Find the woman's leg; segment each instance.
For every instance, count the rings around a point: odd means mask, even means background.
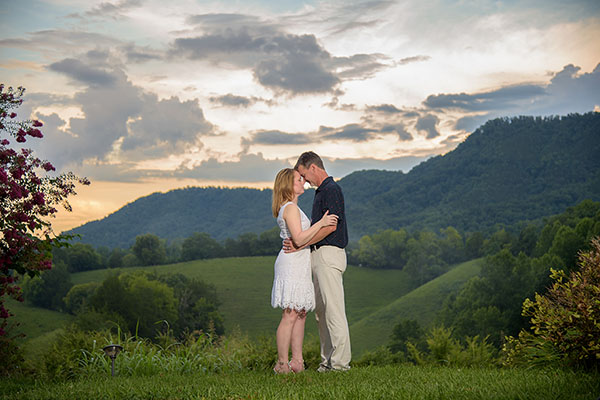
[[[276,335],[278,355],[278,365],[276,368],[276,372],[289,372],[288,362],[289,358],[289,351],[291,343],[293,328],[298,317],[298,313],[294,310],[290,309],[285,309],[282,314],[282,318],[278,327]]]
[[[303,353],[302,355],[305,326],[306,318],[306,311],[301,311],[303,312],[298,313],[298,317],[293,327],[291,338],[291,343],[292,359],[290,364],[291,368],[294,372],[301,372],[304,368]]]

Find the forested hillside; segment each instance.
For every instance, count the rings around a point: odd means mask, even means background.
[[[354,240],[382,229],[429,229],[436,232],[451,225],[462,232],[489,231],[498,223],[509,227],[519,222],[557,214],[585,199],[600,200],[600,112],[549,118],[531,117],[502,118],[489,121],[475,131],[453,151],[422,163],[408,173],[372,170],[355,172],[340,180],[346,199],[350,236]],[[271,191],[242,188],[185,188],[163,194],[159,193],[139,199],[101,220],[88,223],[70,232],[82,235],[82,241],[96,246],[129,247],[137,235],[151,232],[165,239],[185,238],[196,232],[205,232],[217,239],[236,237],[245,232],[261,233],[275,226],[270,211]],[[313,191],[302,196],[300,205],[309,215]]]
[[[132,245],[138,235],[152,233],[164,239],[181,239],[186,238],[197,232],[209,233],[214,239],[237,238],[241,233],[252,232],[260,233],[273,228],[276,224],[271,212],[271,189],[260,190],[247,188],[188,187],[163,193],[155,193],[132,202],[102,220],[90,222],[69,232],[82,234],[81,241],[96,246],[119,247],[126,248]],[[300,206],[309,213],[314,191],[310,190],[301,198]]]
[[[584,115],[571,115],[564,117],[540,118],[526,117],[494,119],[480,127],[452,152],[430,159],[416,167],[407,174],[396,173],[384,174],[367,171],[354,173],[344,178],[342,185],[349,200],[347,205],[353,232],[362,234],[383,228],[438,229],[452,226],[462,232],[485,231],[497,224],[511,225],[519,221],[530,220],[559,213],[585,199],[600,200],[600,113],[589,113]]]

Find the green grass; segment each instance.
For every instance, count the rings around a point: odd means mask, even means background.
[[[354,355],[359,355],[368,350],[388,342],[394,326],[402,319],[415,319],[421,326],[426,327],[432,324],[437,313],[440,309],[444,300],[448,294],[459,289],[465,282],[479,273],[482,260],[478,259],[458,265],[446,273],[397,299],[350,326],[352,349]]]
[[[104,280],[110,273],[121,272],[130,272],[136,270],[154,271],[160,274],[167,273],[182,273],[189,277],[196,277],[215,285],[222,303],[220,310],[224,316],[226,331],[230,332],[238,327],[243,332],[252,337],[274,333],[280,320],[281,311],[270,306],[270,298],[275,257],[244,257],[202,260],[152,267],[129,268],[118,270],[98,270],[72,274],[73,284]],[[392,270],[374,270],[349,266],[344,276],[348,320],[350,324],[363,318],[409,291],[404,271]],[[308,318],[306,329],[309,334],[317,334],[315,318]]]
[[[45,351],[54,341],[57,334],[62,331],[64,327],[74,320],[74,316],[68,314],[27,305],[9,298],[6,301],[6,307],[15,315],[14,318],[9,319],[10,323],[18,323],[15,329],[10,331],[11,335],[16,335],[23,334],[23,337],[17,337],[18,344],[23,349],[25,357],[30,360],[37,362]]]
[[[600,375],[564,370],[483,369],[462,369],[442,367],[403,366],[394,366],[356,368],[344,373],[333,372],[322,374],[312,371],[296,375],[276,376],[266,371],[249,371],[187,375],[183,374],[163,374],[159,376],[137,377],[110,377],[108,371],[106,375],[72,381],[54,382],[31,380],[0,379],[0,399],[215,399],[424,399],[515,399],[594,400],[600,393]]]
[[[37,307],[30,306],[7,297],[6,302],[6,306],[15,316],[8,321],[15,322],[19,324],[11,333],[16,334],[24,333],[27,337],[32,338],[41,336],[55,330],[63,327],[72,321],[74,317],[72,315]]]

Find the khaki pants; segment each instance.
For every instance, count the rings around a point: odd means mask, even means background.
[[[315,289],[316,303],[315,313],[318,324],[321,349],[321,367],[344,370],[349,368],[351,357],[351,348],[348,325],[345,312],[345,306],[343,282],[343,275],[347,264],[345,250],[334,246],[322,246],[311,253],[313,281]]]

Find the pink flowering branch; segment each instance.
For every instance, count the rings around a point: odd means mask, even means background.
[[[18,143],[24,143],[30,138],[43,139],[41,129],[43,122],[36,120],[15,121],[17,114],[15,110],[22,104],[23,88],[4,90],[4,85],[0,85],[0,250],[0,336],[6,336],[7,319],[12,315],[4,306],[4,296],[9,296],[23,302],[21,289],[17,284],[19,276],[26,274],[33,276],[52,267],[51,251],[53,246],[64,246],[69,237],[55,235],[48,219],[55,216],[58,204],[71,212],[71,207],[67,200],[70,195],[75,195],[76,184],[90,185],[86,178],[80,178],[69,172],[55,176],[45,175],[56,170],[50,162],[35,157],[31,149],[22,149],[18,151],[10,147],[12,138]]]

